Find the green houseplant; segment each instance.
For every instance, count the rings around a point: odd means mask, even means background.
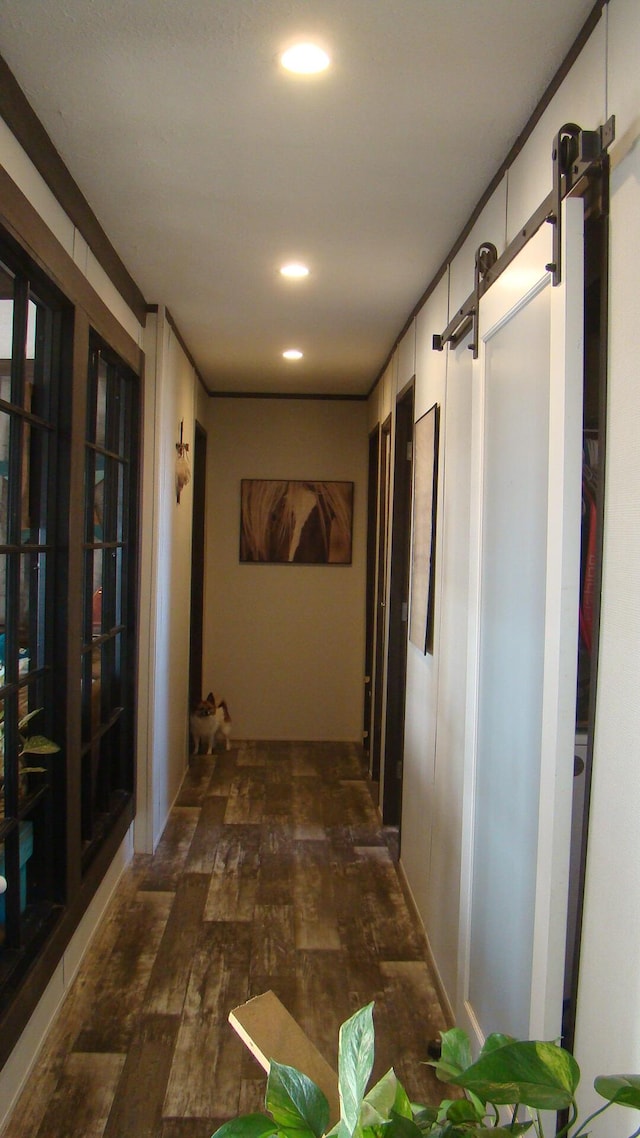
[[[30,764],[30,760],[25,760],[26,755],[32,756],[55,753],[60,751],[59,745],[42,735],[26,735],[25,730],[27,724],[43,709],[39,708],[28,713],[18,721],[18,754],[20,787],[23,792],[28,774],[44,773],[46,768]],[[4,722],[3,717],[0,713],[0,796],[4,793]],[[0,818],[4,810],[0,809]],[[4,806],[2,801],[0,807]]]
[[[412,1104],[392,1069],[371,1089],[367,1089],[373,1066],[374,1050],[373,1004],[367,1005],[340,1027],[338,1073],[341,1118],[330,1130],[327,1098],[309,1078],[294,1068],[271,1062],[265,1101],[267,1114],[252,1113],[226,1122],[212,1138],[320,1138],[327,1134],[340,1138],[468,1138],[489,1131],[497,1138],[529,1132],[542,1138],[542,1111],[564,1111],[569,1119],[558,1133],[573,1138],[587,1135],[591,1120],[615,1103],[640,1110],[640,1075],[600,1076],[594,1086],[603,1099],[602,1107],[580,1123],[575,1096],[581,1073],[573,1056],[554,1042],[518,1041],[499,1033],[489,1036],[477,1060],[473,1060],[468,1036],[456,1027],[442,1034],[441,1057],[432,1063],[439,1078],[458,1092],[460,1097],[444,1097],[437,1107]],[[640,1134],[640,1128],[633,1131],[633,1138]]]

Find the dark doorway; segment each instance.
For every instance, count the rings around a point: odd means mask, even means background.
[[[399,826],[401,822],[402,778],[407,647],[413,454],[414,382],[398,400],[396,410],[391,567],[389,598],[389,617],[386,718],[385,725],[383,820],[386,825]]]
[[[366,621],[365,661],[363,723],[363,747],[369,768],[371,761],[372,705],[375,623],[376,548],[379,486],[379,468],[380,430],[377,426],[369,440],[367,527]]]
[[[195,427],[193,461],[193,507],[192,530],[191,597],[190,646],[189,690],[191,707],[203,697],[202,680],[204,584],[205,568],[205,524],[207,435],[203,427],[196,421]]]
[[[378,783],[380,778],[382,726],[384,695],[384,659],[386,604],[387,558],[389,522],[389,502],[391,435],[391,415],[381,427],[378,470],[377,523],[374,527],[377,538],[377,584],[372,602],[372,615],[374,652],[371,701],[372,705],[370,759],[370,771],[372,782]]]

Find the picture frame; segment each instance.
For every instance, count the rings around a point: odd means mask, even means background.
[[[252,479],[242,479],[240,490],[240,562],[265,564],[350,565],[352,561],[354,483],[349,481]]]
[[[433,652],[434,628],[434,579],[436,544],[436,521],[440,406],[436,403],[423,415],[419,418],[414,427],[413,466],[414,485],[411,557],[411,574],[409,640],[425,654]]]

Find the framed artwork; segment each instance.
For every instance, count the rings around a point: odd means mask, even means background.
[[[354,483],[347,481],[323,481],[242,479],[241,484],[240,529],[240,561],[259,563],[334,565],[350,565],[352,560],[352,540]]]
[[[439,406],[435,404],[416,422],[414,430],[414,480],[409,639],[425,654],[433,651],[434,581],[439,425]]]

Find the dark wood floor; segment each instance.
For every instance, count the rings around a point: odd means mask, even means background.
[[[194,758],[155,856],[135,858],[91,947],[3,1138],[208,1138],[222,1119],[263,1106],[265,1075],[226,1021],[229,1009],[271,988],[334,1067],[339,1024],[368,1001],[375,1000],[376,1076],[392,1065],[414,1101],[434,1101],[438,1085],[425,1063],[428,1043],[446,1025],[427,965],[423,938],[404,897],[395,862],[393,836],[381,829],[357,746],[347,744],[241,743],[228,752]]]

